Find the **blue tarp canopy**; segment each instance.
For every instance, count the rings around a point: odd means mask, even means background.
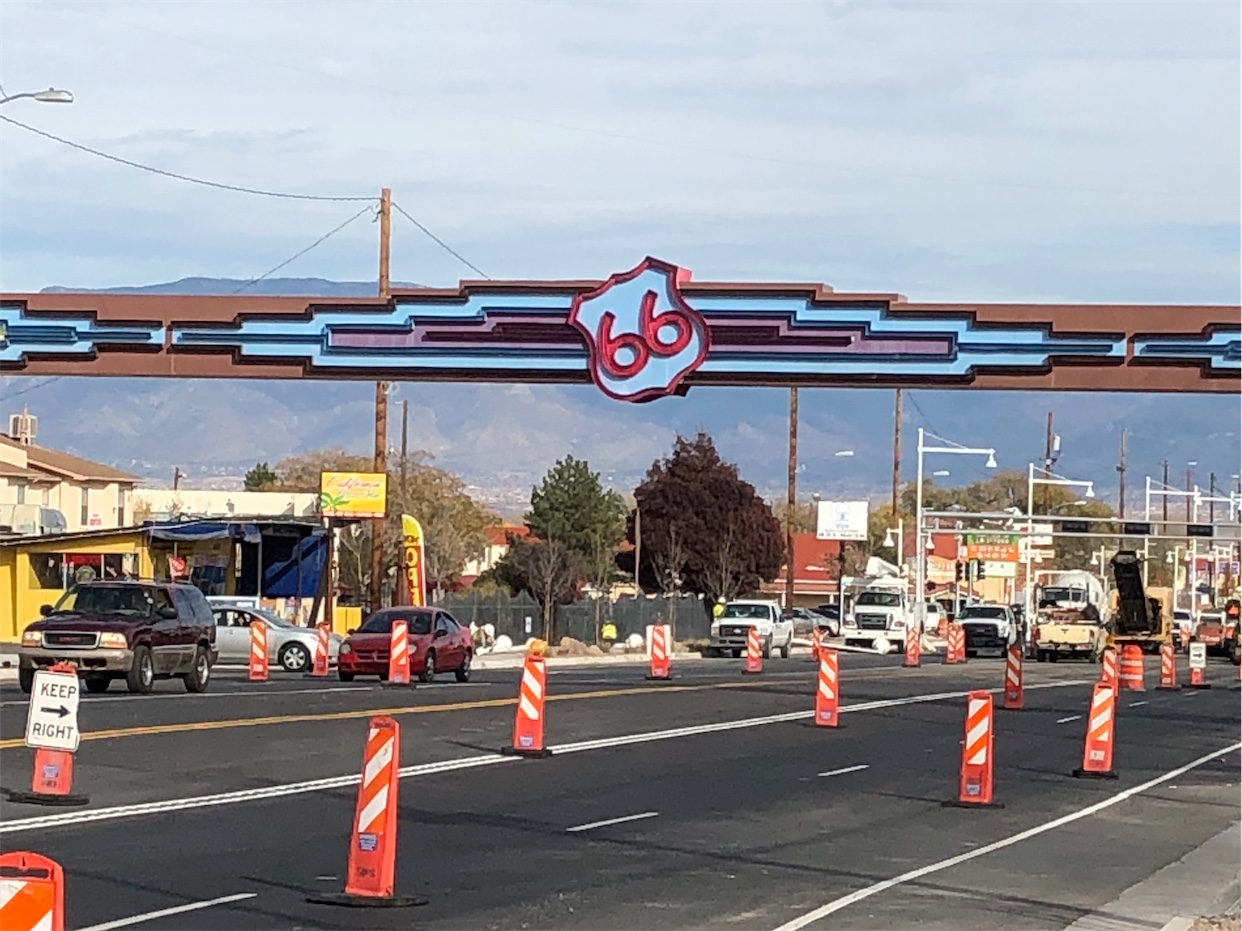
[[[269,565],[263,572],[262,596],[273,598],[313,598],[317,592],[327,552],[327,538],[321,532],[299,541],[289,559]]]
[[[157,524],[149,522],[144,525],[153,540],[159,540],[177,542],[189,542],[227,539],[240,540],[247,543],[258,543],[260,539],[260,530],[256,524],[207,521],[195,521],[176,524]]]

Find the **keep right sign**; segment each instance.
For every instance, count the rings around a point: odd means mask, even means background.
[[[1189,647],[1189,668],[1205,669],[1207,664],[1206,644],[1199,642],[1192,642]]]

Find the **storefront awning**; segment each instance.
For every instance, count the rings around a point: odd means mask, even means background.
[[[158,540],[176,542],[188,542],[230,539],[238,540],[248,543],[258,543],[260,539],[260,530],[256,524],[206,521],[196,521],[179,524],[154,524],[144,525],[152,540]]]

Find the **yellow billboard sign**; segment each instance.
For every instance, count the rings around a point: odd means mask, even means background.
[[[320,509],[323,517],[350,518],[383,518],[386,513],[387,476],[381,473],[337,472],[321,472]]]

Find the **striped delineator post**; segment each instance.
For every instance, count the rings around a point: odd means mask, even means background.
[[[400,758],[399,724],[389,716],[377,716],[370,719],[363,757],[362,772],[351,833],[343,894],[319,894],[307,897],[308,902],[359,907],[398,907],[426,904],[427,900],[416,897],[399,897],[394,895],[398,820],[398,797]]]
[[[397,619],[392,622],[390,632],[389,662],[388,669],[388,684],[393,685],[410,685],[410,665],[408,623],[405,619]]]
[[[672,639],[671,626],[666,624],[649,625],[648,632],[648,642],[650,646],[650,658],[648,680],[672,680],[670,668],[671,663],[670,652]]]
[[[516,709],[512,745],[501,750],[504,754],[538,757],[551,756],[551,751],[544,747],[544,720],[546,677],[546,664],[543,656],[527,655],[519,687],[518,705]]]
[[[1110,645],[1102,651],[1100,659],[1100,683],[1108,685],[1115,690],[1118,686],[1117,659],[1117,650]]]
[[[64,880],[62,868],[55,861],[36,853],[22,851],[0,854],[0,927],[6,931],[65,931],[64,904]]]
[[[907,626],[905,635],[903,668],[918,668],[921,664],[921,627],[915,622]]]
[[[248,681],[267,681],[269,672],[269,667],[267,641],[267,626],[265,622],[256,619],[251,621],[249,626],[250,636],[250,651],[248,665]]]
[[[1118,778],[1112,769],[1115,728],[1115,710],[1116,690],[1111,686],[1102,682],[1094,686],[1087,726],[1082,767],[1073,771],[1074,776],[1080,778]]]
[[[1021,648],[1017,645],[1010,645],[1006,654],[1005,681],[1003,699],[1003,708],[1007,710],[1021,710],[1024,705],[1023,672],[1023,662]]]
[[[954,623],[949,623],[946,633],[946,648],[944,664],[958,664],[966,662],[965,651],[965,629]]]
[[[1157,688],[1161,690],[1178,690],[1180,687],[1177,681],[1176,668],[1176,655],[1172,642],[1166,642],[1160,646],[1160,674]]]
[[[820,650],[815,708],[815,725],[825,727],[837,727],[839,723],[839,655],[837,650],[826,648]]]
[[[325,624],[318,624],[316,628],[316,640],[314,657],[312,669],[312,677],[325,677],[329,674],[330,648],[330,636],[328,628]]]
[[[745,663],[743,673],[748,674],[758,674],[762,672],[763,662],[760,637],[757,627],[748,627]]]
[[[965,721],[965,738],[962,743],[962,750],[958,798],[942,804],[954,807],[1004,807],[993,801],[993,701],[991,694],[985,691],[972,691],[967,696],[967,711]]]

